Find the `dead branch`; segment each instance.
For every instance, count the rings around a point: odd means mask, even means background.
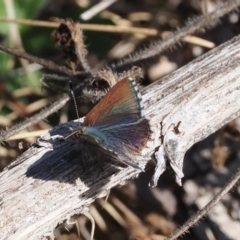
[[[69,136],[69,127],[76,127],[78,123],[70,122],[56,127],[37,144],[35,144],[17,159],[16,163],[3,171],[0,175],[1,188],[0,193],[1,239],[39,239],[43,236],[52,235],[54,228],[64,220],[75,214],[79,214],[96,199],[105,196],[110,189],[138,176],[139,172],[131,167],[122,168],[116,163],[114,167],[110,164],[110,160],[89,151],[75,139],[69,138],[64,141],[57,140],[56,135]],[[212,133],[216,131],[222,126],[240,115],[240,37],[236,37],[188,64],[182,68],[172,73],[146,88],[142,92],[146,113],[154,128],[155,140],[149,150],[152,155],[160,143],[160,121],[162,126],[162,134],[164,138],[163,146],[170,160],[170,164],[175,166],[178,170],[182,171],[184,153],[195,143],[205,138]],[[146,164],[149,158],[144,158],[140,164],[141,167]]]
[[[73,71],[69,69],[64,66],[60,66],[51,61],[40,58],[29,54],[20,50],[15,49],[4,46],[0,44],[0,50],[7,53],[11,54],[20,58],[28,60],[32,62],[37,63],[49,69],[71,76],[82,75],[80,74],[84,75],[84,73],[83,72],[79,72]]]
[[[1,133],[0,138],[0,142],[1,142],[12,136],[25,129],[28,127],[32,126],[32,125],[37,123],[43,119],[47,118],[48,116],[62,108],[69,100],[70,99],[68,95],[65,94],[62,98],[55,102],[49,107],[36,114],[32,117],[28,119],[27,119],[23,122],[15,125],[9,129]]]
[[[237,171],[237,172],[229,183],[227,183],[215,197],[202,209],[200,210],[195,214],[186,222],[180,228],[175,231],[167,238],[164,240],[174,240],[176,239],[183,234],[191,227],[195,225],[198,221],[202,219],[202,217],[206,215],[222,198],[224,196],[232,189],[239,180],[240,178],[240,170]]]
[[[142,66],[144,62],[149,62],[150,59],[154,58],[154,56],[159,56],[163,52],[171,48],[176,46],[176,44],[181,42],[185,36],[190,35],[198,31],[202,31],[215,25],[220,18],[224,15],[234,10],[236,10],[240,3],[240,0],[233,0],[227,1],[221,3],[216,10],[207,16],[199,16],[189,20],[185,25],[185,26],[168,35],[161,40],[157,40],[153,42],[149,45],[147,49],[143,49],[133,54],[126,58],[121,60],[119,64],[116,67],[116,69],[120,69],[125,68],[130,64],[131,65],[133,61],[136,66]]]

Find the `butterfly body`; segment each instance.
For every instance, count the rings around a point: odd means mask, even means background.
[[[145,147],[151,136],[151,129],[148,120],[144,118],[144,111],[141,96],[135,83],[132,78],[124,78],[115,85],[113,87],[106,95],[86,116],[83,123],[79,130],[79,134],[84,136],[92,142],[96,142],[101,147],[114,155],[119,160],[135,168],[139,168],[137,164],[134,160],[136,156],[141,155],[141,151]]]

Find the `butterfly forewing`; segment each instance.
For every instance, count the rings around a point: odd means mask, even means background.
[[[139,92],[135,88],[134,81],[129,78],[124,78],[115,85],[110,90],[105,96],[89,113],[86,117],[84,121],[84,126],[89,126],[112,125],[121,124],[134,122],[142,117],[141,106],[141,101]]]

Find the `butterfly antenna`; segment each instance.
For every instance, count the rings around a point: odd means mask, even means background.
[[[69,82],[70,88],[70,92],[74,102],[76,113],[78,120],[79,124],[80,123],[80,119],[78,110],[75,96],[73,89],[73,85],[71,79]]]

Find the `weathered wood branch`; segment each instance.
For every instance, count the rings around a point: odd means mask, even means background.
[[[46,140],[34,145],[17,159],[17,164],[6,169],[0,174],[0,239],[38,239],[47,234],[51,235],[57,224],[75,214],[79,214],[97,198],[105,196],[110,189],[130,179],[138,176],[139,172],[131,167],[112,166],[111,161],[97,154],[71,137],[64,141],[54,138],[56,134],[65,136],[69,135],[69,127],[75,127],[78,123],[70,122],[56,127],[47,135],[42,138]],[[144,89],[142,93],[147,116],[153,125],[155,141],[148,149],[151,155],[160,143],[160,121],[164,140],[164,148],[170,159],[170,163],[181,171],[185,152],[195,143],[205,138],[225,124],[240,115],[240,37],[236,37],[195,60]],[[142,158],[140,165],[145,166],[149,158]],[[174,128],[179,124],[178,131]]]

